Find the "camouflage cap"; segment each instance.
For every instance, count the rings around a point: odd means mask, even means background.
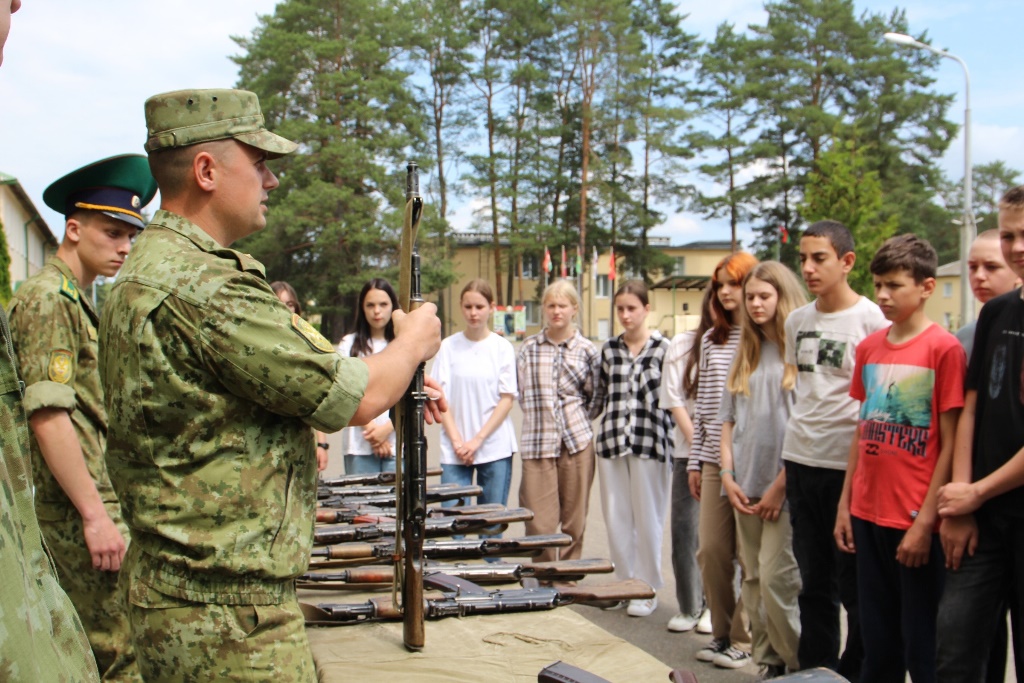
[[[144,106],[148,137],[145,147],[147,152],[187,146],[204,142],[232,138],[266,152],[271,159],[295,152],[297,144],[267,130],[256,93],[243,90],[229,89],[199,89],[168,92],[149,97]]]

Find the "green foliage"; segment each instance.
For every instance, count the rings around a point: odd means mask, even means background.
[[[849,278],[851,288],[870,298],[873,293],[872,279],[868,266],[873,256],[885,240],[895,234],[897,222],[893,216],[886,218],[882,216],[883,194],[878,172],[869,168],[868,150],[858,146],[854,139],[836,142],[819,156],[817,169],[808,176],[805,198],[800,210],[805,222],[810,223],[824,219],[836,220],[846,225],[852,233],[858,258]]]

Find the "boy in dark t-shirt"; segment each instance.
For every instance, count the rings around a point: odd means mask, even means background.
[[[951,483],[939,490],[938,510],[943,519],[941,534],[948,572],[944,595],[940,604],[937,633],[939,681],[976,681],[985,679],[988,653],[1005,606],[1009,604],[1017,624],[1024,611],[1024,402],[1021,373],[1024,356],[1024,303],[1019,289],[990,300],[981,310],[968,371],[964,409],[958,425]],[[1007,263],[1018,276],[1024,275],[1024,185],[1006,192],[999,205],[999,240]],[[1016,627],[1013,639],[1018,681],[1024,676],[1024,640]]]

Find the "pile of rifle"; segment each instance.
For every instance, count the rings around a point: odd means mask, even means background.
[[[568,545],[572,539],[564,534],[515,538],[494,538],[486,535],[503,532],[509,523],[531,519],[533,513],[526,509],[506,510],[501,506],[459,506],[465,500],[481,493],[480,487],[427,486],[428,472],[424,423],[429,400],[421,362],[402,400],[395,407],[397,474],[352,475],[321,483],[317,526],[310,574],[301,577],[299,587],[384,586],[392,588],[391,595],[356,604],[302,605],[308,623],[344,624],[377,619],[402,619],[404,643],[410,651],[424,648],[424,618],[549,609],[562,605],[589,602],[603,602],[654,597],[650,586],[639,581],[581,587],[572,584],[588,574],[613,571],[610,562],[503,563],[482,566],[450,561],[536,554],[543,549]],[[416,162],[409,162],[406,171],[406,205],[401,236],[399,309],[410,313],[422,304],[417,236],[423,209]],[[471,575],[478,582],[503,580],[523,582],[521,588],[489,591],[468,580]],[[484,533],[479,539],[450,538],[468,533]],[[454,507],[435,507],[439,502],[456,502]],[[320,570],[341,568],[337,573],[325,573]]]
[[[594,603],[650,597],[654,593],[646,583],[635,581],[578,586],[574,584],[592,574],[612,573],[611,561],[592,559],[532,563],[528,557],[546,548],[568,546],[571,537],[563,534],[506,538],[489,536],[506,531],[508,524],[532,519],[532,512],[524,508],[510,509],[500,505],[462,505],[463,500],[480,494],[480,487],[439,484],[426,487],[427,503],[451,502],[452,507],[428,506],[422,546],[425,618],[547,610],[563,605]],[[394,473],[370,475],[349,475],[322,481],[318,491],[319,503],[310,571],[298,578],[298,587],[309,590],[356,591],[380,591],[389,593],[362,603],[301,605],[308,624],[341,625],[368,621],[404,618],[390,594],[395,575],[396,539]],[[520,560],[469,561],[508,556],[528,556]],[[479,584],[516,584],[521,585],[487,590]],[[462,534],[480,534],[480,538],[463,538]],[[441,470],[431,470],[426,474],[437,476]]]

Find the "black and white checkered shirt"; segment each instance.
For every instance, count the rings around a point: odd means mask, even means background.
[[[670,411],[659,407],[659,391],[663,362],[670,344],[659,332],[653,331],[646,344],[636,356],[632,356],[621,336],[607,340],[601,350],[601,370],[596,399],[604,409],[597,441],[597,455],[608,458],[630,455],[664,461],[671,456],[673,449],[673,423]]]

